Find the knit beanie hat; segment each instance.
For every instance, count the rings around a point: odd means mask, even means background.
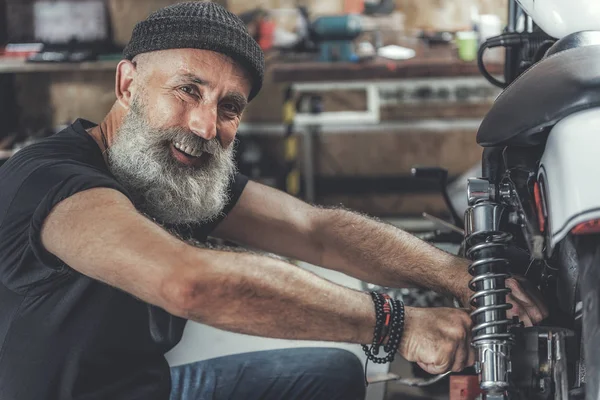
[[[250,101],[260,90],[262,85],[264,72],[264,53],[257,43],[250,35],[241,19],[218,4],[210,2],[198,1],[180,3],[163,8],[153,13],[145,20],[138,23],[135,27],[130,41],[124,50],[124,57],[130,60],[139,54],[154,51],[171,49],[190,48],[214,51],[228,56],[238,63],[249,73],[252,80],[252,87],[249,97]]]

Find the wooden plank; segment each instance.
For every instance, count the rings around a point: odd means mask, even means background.
[[[26,73],[49,72],[61,72],[84,71],[108,71],[115,70],[119,60],[101,61],[96,61],[76,63],[30,63],[20,59],[4,58],[0,58],[0,73]]]
[[[480,76],[476,63],[466,62],[445,58],[417,58],[398,62],[378,58],[373,61],[365,63],[341,63],[309,62],[281,63],[273,66],[273,81],[277,83],[340,81],[355,81],[416,78],[431,77]],[[493,64],[488,67],[491,74],[502,74],[503,66],[498,64]]]
[[[416,130],[403,133],[391,130],[387,132],[371,132],[339,134],[321,134],[315,144],[315,168],[317,175],[330,176],[408,175],[412,167],[416,165],[431,166],[440,166],[448,169],[451,175],[459,175],[480,161],[482,150],[475,141],[476,130],[454,130],[438,131]]]
[[[357,63],[343,62],[324,62],[291,60],[287,63],[284,59],[272,65],[273,81],[278,83],[291,82],[367,80],[399,79],[425,77],[481,76],[476,62],[464,62],[458,58],[456,49],[452,45],[440,46],[427,46],[420,41],[412,40],[410,42],[398,44],[415,50],[416,56],[410,60],[394,61],[379,57],[371,61]],[[491,63],[487,66],[490,73],[503,75],[503,65]]]

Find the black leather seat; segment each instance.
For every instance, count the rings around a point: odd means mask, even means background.
[[[557,42],[549,52],[549,56],[535,65],[523,74],[500,95],[480,126],[477,136],[477,141],[482,147],[511,146],[531,146],[543,144],[547,137],[548,129],[570,114],[594,107],[600,107],[600,35],[596,32],[585,32],[571,35]],[[573,40],[575,35],[587,40]],[[567,48],[573,46],[583,47]]]

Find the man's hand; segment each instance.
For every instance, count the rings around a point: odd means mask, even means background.
[[[469,316],[464,310],[448,308],[418,308],[406,307],[405,318],[405,327],[398,352],[406,359],[415,362],[426,371],[433,374],[439,374],[450,370],[458,372],[475,363],[475,353],[470,343],[470,334],[471,320]]]
[[[518,316],[525,326],[531,326],[539,323],[548,316],[548,310],[543,302],[542,297],[538,290],[529,283],[525,278],[519,277],[514,277],[506,280],[506,287],[511,289],[511,293],[507,296],[507,302],[512,305],[512,309],[507,311],[508,319],[514,316]],[[468,299],[474,294],[468,287],[468,281],[471,277],[469,276],[463,279],[462,285],[464,288],[457,297],[463,307],[472,309]]]
[[[514,277],[506,280],[506,286],[511,289],[511,293],[507,297],[507,302],[513,305],[512,309],[507,311],[507,315],[510,319],[514,316],[518,316],[519,320],[523,322],[525,326],[531,326],[539,323],[548,316],[548,310],[542,300],[541,293],[524,278],[518,277]]]

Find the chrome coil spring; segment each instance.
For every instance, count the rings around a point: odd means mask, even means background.
[[[511,276],[508,269],[508,260],[504,255],[508,244],[512,239],[512,235],[504,232],[488,232],[484,234],[473,235],[467,239],[467,243],[474,244],[466,252],[467,257],[473,261],[467,271],[474,277],[469,283],[469,287],[474,293],[470,299],[471,306],[476,309],[470,314],[473,321],[472,334],[472,343],[476,343],[484,340],[495,340],[512,341],[512,336],[508,331],[508,325],[512,323],[506,316],[506,311],[513,307],[506,302],[506,296],[512,291],[505,287],[505,280]]]

